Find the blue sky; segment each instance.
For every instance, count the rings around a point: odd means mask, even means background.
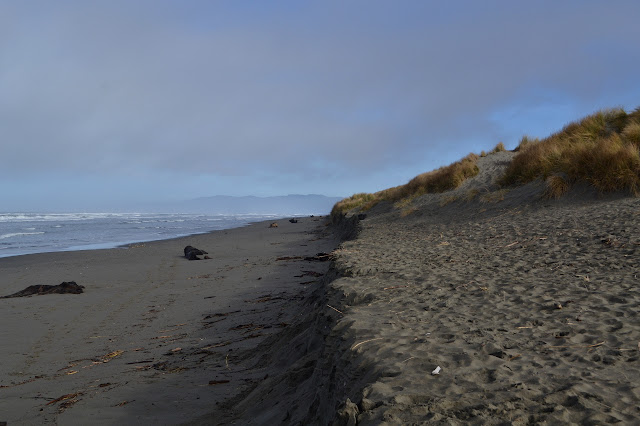
[[[281,195],[295,193],[347,196],[357,192],[371,192],[408,182],[415,175],[450,163],[471,152],[487,151],[501,141],[511,150],[524,134],[542,138],[574,120],[602,108],[619,106],[631,111],[640,105],[640,25],[640,3],[636,1],[382,1],[255,2],[165,1],[83,1],[0,1],[0,211],[95,208],[214,195]]]

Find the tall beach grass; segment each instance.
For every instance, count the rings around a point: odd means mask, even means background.
[[[521,185],[542,177],[547,183],[549,196],[557,197],[567,192],[570,186],[580,181],[586,182],[602,192],[619,191],[628,191],[636,196],[640,191],[640,107],[629,114],[620,108],[599,111],[576,122],[570,123],[560,131],[542,140],[533,140],[525,136],[516,150],[517,152],[500,181],[502,185]]]

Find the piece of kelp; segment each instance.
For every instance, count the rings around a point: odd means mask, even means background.
[[[4,296],[0,298],[4,298],[25,297],[35,295],[58,294],[82,294],[84,286],[80,285],[73,281],[69,282],[63,282],[57,285],[33,285],[28,287],[23,290],[10,295]]]

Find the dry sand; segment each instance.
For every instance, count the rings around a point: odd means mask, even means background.
[[[72,280],[86,286],[86,293],[0,300],[2,320],[0,383],[0,419],[19,424],[352,424],[565,424],[636,423],[640,415],[640,271],[638,267],[640,199],[615,195],[604,197],[580,187],[559,201],[543,200],[540,182],[504,192],[493,183],[513,154],[499,153],[480,159],[481,173],[454,192],[420,197],[408,206],[377,205],[361,222],[354,215],[333,228],[311,219],[270,229],[265,222],[241,229],[117,250],[39,255],[0,260],[5,295],[36,283],[51,284]],[[188,262],[180,254],[186,243],[211,252],[214,260]],[[297,258],[331,251],[343,238],[330,263]],[[69,399],[51,402],[70,393]]]
[[[341,334],[350,342],[355,358],[351,365],[375,365],[379,376],[359,391],[352,388],[351,402],[343,414],[363,424],[596,424],[607,423],[638,424],[640,413],[640,199],[618,196],[601,197],[582,187],[560,201],[540,200],[540,183],[509,191],[496,192],[492,183],[512,153],[503,153],[481,159],[481,174],[454,193],[421,197],[403,216],[397,211],[381,205],[362,222],[358,238],[342,245],[335,266],[345,276],[331,284],[343,292],[350,307],[343,307],[345,325]],[[439,366],[439,375],[431,374]]]

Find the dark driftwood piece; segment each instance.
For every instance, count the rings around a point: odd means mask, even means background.
[[[318,261],[322,262],[327,261],[334,260],[334,256],[332,254],[326,253],[317,253],[316,256],[309,257],[305,257],[304,260],[309,261]]]
[[[32,285],[23,290],[7,296],[0,297],[0,298],[4,298],[25,297],[35,295],[58,294],[78,294],[83,293],[84,286],[79,285],[72,281],[70,282],[64,282],[58,285]]]
[[[189,245],[184,248],[184,253],[185,257],[189,260],[202,260],[197,256],[209,254],[206,251],[200,250],[196,248]],[[208,258],[205,255],[205,259]]]

